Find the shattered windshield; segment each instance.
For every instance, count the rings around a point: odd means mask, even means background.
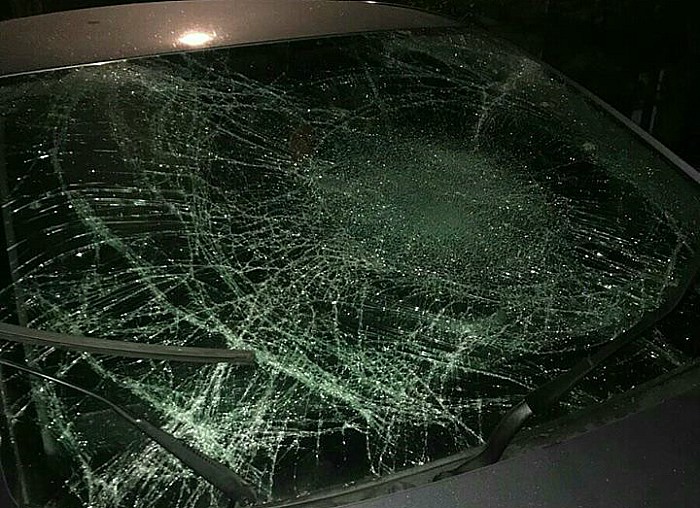
[[[282,43],[150,58],[27,76],[0,82],[0,181],[8,269],[2,299],[2,320],[42,330],[141,343],[253,350],[256,365],[198,364],[116,357],[2,343],[1,353],[112,398],[235,470],[267,500],[285,499],[328,486],[382,476],[481,444],[502,410],[659,306],[686,277],[698,242],[700,203],[697,186],[588,100],[536,62],[475,33],[407,33],[400,32]],[[26,495],[60,506],[179,508],[226,505],[213,487],[90,398],[4,368],[2,390],[9,442],[3,441],[5,468]],[[650,336],[618,368],[624,381],[611,373],[576,391],[562,405],[564,411],[582,407],[684,362],[684,355]],[[36,477],[54,482],[35,489]]]

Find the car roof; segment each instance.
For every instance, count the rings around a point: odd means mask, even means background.
[[[317,0],[199,0],[143,3],[66,11],[0,22],[0,77],[155,55],[285,40],[309,38],[376,31],[457,26],[457,22],[415,9],[373,2]]]

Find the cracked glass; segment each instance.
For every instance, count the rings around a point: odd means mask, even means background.
[[[359,482],[444,457],[483,442],[500,414],[529,392],[659,307],[688,276],[698,244],[700,205],[697,186],[582,94],[538,63],[477,33],[421,33],[397,32],[188,53],[49,72],[0,82],[3,217],[8,267],[1,315],[4,321],[42,330],[142,343],[254,350],[256,365],[201,365],[100,355],[2,343],[1,353],[111,398],[238,472],[267,501],[285,499],[332,485]],[[3,441],[6,472],[27,491],[52,506],[183,508],[226,505],[215,489],[98,403],[72,391],[4,369],[3,403],[9,442]],[[688,357],[651,333],[632,352],[570,395],[556,414],[584,407],[683,363]],[[54,479],[41,489],[32,487],[31,467]]]

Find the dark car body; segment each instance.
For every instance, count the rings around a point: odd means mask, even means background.
[[[268,506],[446,507],[694,506],[700,497],[700,367],[696,359],[698,294],[694,286],[700,220],[700,178],[696,171],[612,108],[545,65],[479,31],[425,12],[372,2],[207,0],[142,4],[65,12],[0,22],[0,168],[8,271],[2,319],[32,328],[32,346],[1,351],[68,376],[106,390],[115,384],[132,391],[128,407],[166,420],[167,429],[236,468],[254,485],[283,486],[264,500]],[[23,384],[2,368],[6,427],[32,420],[9,437],[14,450],[2,454],[13,491],[27,506],[53,499],[106,503],[111,499],[219,506],[191,476],[161,498],[159,477],[182,474],[152,445],[119,428],[89,403],[38,384]],[[266,388],[259,390],[239,415],[236,400],[186,402],[205,386],[218,391],[233,377],[255,377],[250,371],[181,371],[156,363],[102,363],[86,353],[63,357],[47,341],[59,335],[108,335],[112,339],[152,342],[173,347],[248,347],[256,353]],[[630,359],[590,378],[563,410],[553,410],[519,435],[499,463],[437,481],[432,479],[474,456],[503,408],[641,322],[640,343],[625,350]],[[253,435],[270,443],[262,460],[254,450],[234,458],[232,440],[245,449],[249,435],[219,436],[229,417],[252,423],[275,411],[275,405],[290,404]],[[131,483],[121,485],[110,458],[91,467],[90,439],[105,441]],[[111,279],[130,307],[115,317],[96,308],[115,307],[94,288]],[[566,256],[532,251],[533,265],[519,250],[558,243],[567,234]],[[244,282],[228,280],[220,260],[240,258]],[[492,301],[501,293],[478,285],[478,274],[510,290],[501,308]],[[513,337],[534,338],[546,324],[550,340],[546,348],[533,340],[508,350]],[[466,408],[458,405],[464,379],[479,385]],[[295,330],[335,349],[307,346],[283,333]],[[254,218],[229,230],[237,209],[223,206],[240,197],[243,217]],[[253,317],[263,296],[276,306],[265,319]],[[346,259],[336,250],[351,245],[354,266],[334,273]],[[238,315],[224,304],[237,298],[254,310]],[[462,279],[462,265],[476,265],[490,257],[471,279]],[[309,199],[322,214],[305,230]],[[406,388],[379,376],[386,371],[407,377]],[[167,271],[196,257],[200,270]],[[473,420],[432,415],[461,408]],[[445,430],[453,429],[480,429],[462,441]],[[272,479],[278,454],[292,465]],[[31,418],[10,411],[38,401]],[[320,332],[303,320],[329,315]],[[227,317],[253,323],[231,333]],[[371,445],[396,424],[398,438]],[[539,303],[531,303],[541,285],[551,292]],[[7,342],[18,330],[5,324],[0,333]],[[230,391],[243,398],[251,391],[234,384]],[[377,290],[357,304],[352,294]],[[243,237],[243,247],[217,238]],[[482,198],[493,192],[493,214]],[[72,453],[62,455],[62,431]],[[234,164],[261,171],[235,173]],[[180,321],[164,335],[161,323]],[[481,150],[489,152],[489,164],[480,165]],[[376,462],[364,464],[364,446]],[[78,217],[64,223],[52,213]],[[75,498],[59,498],[68,485]],[[179,383],[200,376],[199,386]],[[199,233],[196,249],[185,241]],[[493,403],[482,416],[482,399]],[[465,337],[479,344],[465,350]],[[305,302],[308,287],[318,292]],[[171,338],[182,327],[184,339]]]

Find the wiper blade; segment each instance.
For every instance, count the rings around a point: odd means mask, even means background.
[[[609,342],[594,353],[587,356],[568,371],[530,392],[525,398],[504,415],[490,436],[483,450],[478,454],[457,467],[434,476],[435,481],[483,467],[497,462],[513,438],[532,415],[541,413],[549,409],[587,375],[598,368],[608,359],[635,340],[640,334],[672,312],[680,303],[683,297],[691,287],[700,267],[700,255],[696,255],[685,282],[679,285],[673,296],[657,309],[644,315],[636,324]]]
[[[224,465],[190,446],[174,436],[145,420],[135,417],[113,402],[91,391],[61,379],[20,364],[0,358],[0,365],[4,365],[36,377],[64,386],[103,403],[129,423],[177,458],[185,465],[220,491],[234,504],[243,501],[255,502],[257,498],[254,490],[237,474]]]
[[[4,323],[0,323],[0,339],[24,344],[54,347],[113,356],[175,361],[194,363],[226,363],[242,365],[255,365],[255,355],[253,351],[245,350],[234,350],[211,348],[171,346],[156,344],[147,344],[54,333]]]

